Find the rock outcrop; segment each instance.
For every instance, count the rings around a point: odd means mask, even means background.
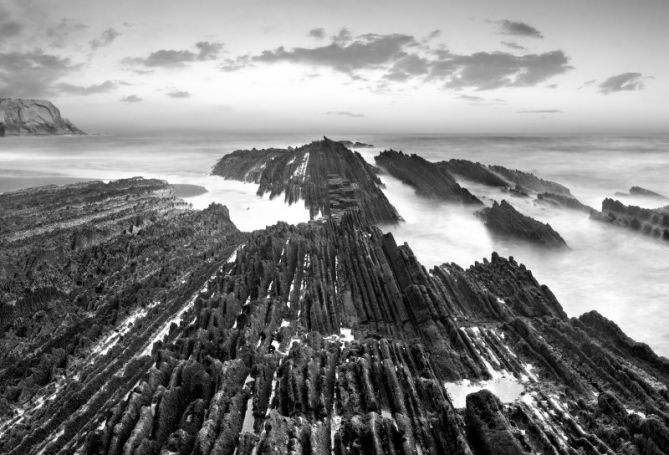
[[[653,199],[659,199],[664,200],[668,199],[668,198],[656,192],[638,186],[634,186],[630,188],[629,193],[622,193],[618,192],[614,194],[617,196],[638,196],[645,197]]]
[[[53,135],[86,134],[68,120],[61,117],[59,109],[50,102],[45,100],[0,98],[0,136],[29,135]]]
[[[448,171],[453,174],[458,175],[474,182],[480,183],[489,186],[506,188],[510,186],[510,182],[503,178],[499,175],[492,171],[485,165],[462,159],[452,159],[448,161],[444,161],[439,163],[441,165]]]
[[[10,416],[0,419],[0,452],[10,455],[45,453],[116,454],[284,454],[493,454],[544,453],[568,455],[667,453],[669,434],[669,362],[624,335],[617,326],[594,312],[570,320],[552,293],[521,264],[494,254],[466,270],[452,263],[426,270],[406,245],[397,245],[393,237],[370,225],[360,211],[346,209],[342,217],[292,226],[283,223],[249,234],[237,233],[220,205],[201,212],[183,211],[159,182],[146,183],[149,188],[130,190],[128,182],[108,186],[112,196],[106,214],[117,204],[121,214],[126,203],[152,207],[162,201],[155,220],[135,233],[121,233],[109,242],[94,240],[65,262],[86,270],[71,273],[83,283],[102,283],[86,292],[87,302],[103,302],[130,281],[136,285],[119,295],[109,307],[147,311],[128,323],[131,314],[102,329],[93,348],[79,336],[56,347],[75,346],[66,356],[57,350],[48,351],[59,382],[35,386],[31,394],[17,393],[9,378],[39,377],[40,365],[8,377],[15,364],[3,362],[1,382]],[[51,189],[35,200],[28,191],[6,206],[15,222],[2,234],[10,246],[20,241],[27,252],[49,234],[75,228],[84,215],[97,216],[98,200],[107,193],[72,187],[55,220],[69,221],[39,234],[37,216],[20,221],[20,210],[38,212],[65,198]],[[60,298],[65,306],[58,314],[65,324],[100,307],[75,300],[88,287],[74,283],[78,290]],[[44,263],[14,255],[17,271]],[[496,396],[496,385],[520,388],[516,397]],[[466,386],[471,392],[462,404],[456,399],[457,389]],[[33,272],[19,288],[27,289],[40,276]],[[93,320],[71,334],[85,333]],[[53,347],[46,337],[41,350]],[[14,235],[32,229],[33,236]],[[154,267],[167,272],[151,276]]]
[[[525,192],[529,191],[537,193],[550,193],[562,195],[571,196],[570,190],[566,187],[556,182],[542,179],[530,173],[518,170],[513,170],[497,165],[491,165],[489,169],[516,185],[518,189]]]
[[[595,210],[593,208],[580,202],[580,201],[573,197],[568,195],[551,193],[541,193],[537,195],[537,200],[548,203],[553,205],[567,208],[584,212],[589,214]]]
[[[375,146],[374,145],[361,142],[357,141],[345,140],[340,140],[336,142],[338,142],[348,148],[372,148]]]
[[[519,212],[510,204],[503,199],[500,203],[494,202],[492,207],[488,207],[481,210],[476,213],[483,221],[487,228],[496,235],[503,237],[514,238],[526,241],[540,246],[552,248],[563,248],[567,246],[563,238],[548,224],[540,222]]]
[[[627,206],[619,201],[607,198],[602,203],[602,212],[592,212],[591,217],[596,220],[606,222],[633,230],[652,237],[669,241],[669,206],[657,209],[648,209],[635,206]]]
[[[483,204],[480,200],[458,184],[453,177],[443,166],[430,162],[415,154],[410,155],[392,150],[386,150],[375,157],[376,164],[405,184],[413,187],[419,196],[432,199],[470,204]]]
[[[377,175],[377,170],[366,162],[359,153],[353,152],[340,143],[325,139],[294,149],[238,150],[221,158],[215,166],[212,173],[228,179],[257,183],[259,196],[269,193],[270,198],[283,196],[286,203],[291,204],[304,200],[305,206],[310,210],[311,218],[341,214],[343,208],[357,207],[370,222],[379,223],[396,223],[401,219],[396,210],[381,191],[382,182]]]

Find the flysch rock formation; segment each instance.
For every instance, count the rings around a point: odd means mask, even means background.
[[[351,151],[339,142],[325,138],[300,147],[288,149],[238,150],[222,157],[215,166],[212,173],[228,179],[258,183],[258,195],[269,193],[270,198],[283,196],[286,203],[293,204],[303,200],[310,213],[312,219],[321,216],[338,216],[344,209],[357,207],[371,223],[396,223],[401,219],[396,210],[384,195],[380,188],[382,184],[374,167],[365,162],[359,153]]]
[[[245,236],[234,227],[224,206],[214,205],[203,211],[188,210],[186,204],[174,197],[167,182],[137,178],[108,183],[84,183],[61,187],[47,186],[0,195],[0,440],[0,453],[6,453],[18,443],[17,453],[28,453],[34,441],[49,435],[49,431],[67,420],[73,425],[83,424],[115,391],[132,385],[123,382],[145,373],[138,355],[168,332],[173,321],[178,324],[184,311],[192,306],[191,297],[226,260]]]
[[[437,163],[452,173],[468,180],[489,186],[502,188],[518,196],[528,197],[532,194],[536,195],[536,200],[558,206],[590,213],[593,209],[577,200],[565,186],[555,182],[539,178],[533,174],[517,170],[513,170],[497,165],[490,166],[479,163],[461,159],[453,159]]]
[[[86,134],[66,119],[61,117],[59,109],[48,100],[24,99],[0,98],[0,137],[20,135],[73,135]]]
[[[565,248],[567,245],[563,238],[548,224],[540,222],[519,212],[510,204],[506,201],[502,199],[501,203],[493,202],[492,207],[487,207],[475,213],[483,220],[485,225],[490,231],[496,235],[504,237],[520,239],[540,246],[552,248]]]
[[[602,208],[601,212],[594,211],[591,215],[591,218],[633,230],[652,237],[669,241],[669,206],[656,209],[648,209],[635,206],[628,206],[619,201],[607,198],[602,203]]]
[[[617,196],[638,196],[645,197],[653,199],[660,199],[664,200],[668,199],[668,198],[656,192],[638,186],[634,186],[629,189],[629,193],[625,193],[617,192],[614,194]]]
[[[415,189],[416,193],[422,197],[466,204],[483,204],[479,199],[457,183],[451,174],[443,167],[435,163],[430,162],[415,154],[406,154],[400,151],[386,150],[375,157],[376,164],[394,177]]]
[[[391,236],[370,225],[359,209],[347,209],[342,216],[293,226],[282,223],[247,235],[235,231],[222,205],[185,213],[160,182],[136,180],[109,184],[109,202],[99,207],[106,194],[101,186],[26,191],[2,212],[17,221],[2,233],[5,245],[20,242],[26,252],[40,244],[72,246],[72,235],[86,216],[104,229],[123,229],[114,239],[103,243],[99,237],[71,252],[59,252],[32,260],[27,253],[12,258],[13,274],[32,272],[14,293],[30,288],[40,269],[64,280],[59,313],[64,326],[79,318],[93,317],[57,345],[46,336],[34,348],[52,355],[19,375],[3,360],[2,384],[26,382],[42,368],[60,377],[57,382],[3,395],[10,409],[0,421],[0,452],[10,454],[178,454],[182,455],[357,454],[620,454],[669,454],[669,362],[626,336],[615,324],[594,312],[569,319],[550,290],[539,283],[521,263],[495,255],[465,270],[450,263],[426,271],[406,244],[398,246]],[[20,213],[38,213],[63,199],[51,228],[34,215],[21,222]],[[109,306],[116,314],[97,335],[92,333],[95,313]],[[123,216],[132,204],[149,216],[135,233],[135,220]],[[73,264],[57,270],[44,262]],[[147,213],[157,205],[154,221]],[[58,334],[55,322],[48,330]]]

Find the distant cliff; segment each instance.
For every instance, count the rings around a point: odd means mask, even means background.
[[[61,117],[59,109],[50,102],[45,100],[25,99],[0,98],[0,137],[20,135],[52,135],[75,134],[86,134],[68,120]]]

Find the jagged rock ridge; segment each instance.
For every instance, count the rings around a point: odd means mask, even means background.
[[[629,193],[625,193],[617,192],[614,194],[617,196],[638,196],[645,197],[653,199],[660,199],[664,200],[668,199],[668,198],[656,192],[638,186],[634,186],[629,189]]]
[[[648,209],[635,206],[627,206],[619,201],[607,198],[602,203],[602,212],[592,212],[591,217],[596,220],[606,222],[633,230],[652,237],[669,241],[669,206],[656,209]]]
[[[385,150],[375,157],[375,162],[392,176],[415,189],[417,194],[423,197],[447,201],[458,202],[466,204],[483,204],[480,200],[466,189],[460,186],[445,168],[414,154],[410,155],[392,150]]]
[[[548,288],[539,284],[524,266],[496,255],[465,270],[453,263],[425,270],[407,245],[398,246],[392,237],[369,225],[358,211],[347,211],[341,219],[290,226],[282,223],[243,237],[207,233],[220,242],[211,253],[236,250],[227,260],[213,259],[207,273],[191,273],[204,262],[198,255],[177,268],[189,278],[183,292],[171,292],[160,314],[178,323],[167,331],[158,330],[152,350],[143,339],[114,355],[66,365],[69,382],[21,417],[0,425],[0,450],[7,454],[62,453],[103,454],[318,454],[482,454],[541,453],[562,454],[667,453],[669,413],[669,362],[642,344],[633,342],[614,324],[594,312],[570,320]],[[464,379],[483,382],[480,389],[501,380],[521,386],[523,395],[503,403],[491,392],[479,391],[469,395],[463,407],[456,406],[450,386]],[[150,318],[127,333],[153,332]],[[180,287],[183,274],[168,277],[164,285]],[[120,355],[130,355],[131,361],[109,362]],[[169,244],[170,251],[182,252],[180,244]],[[26,199],[23,204],[37,208],[40,203]],[[203,223],[189,225],[211,226],[215,218]]]
[[[283,195],[286,202],[290,204],[303,200],[313,219],[321,215],[328,217],[341,215],[343,209],[357,207],[368,220],[377,223],[396,223],[401,219],[396,210],[384,195],[380,188],[382,184],[374,167],[365,162],[359,153],[350,151],[341,143],[325,139],[294,149],[238,150],[221,158],[211,173],[226,178],[259,184],[258,195],[269,193],[271,198]]]
[[[75,134],[86,134],[68,120],[62,117],[59,109],[50,102],[45,100],[0,98],[0,136],[27,135],[52,135]]]
[[[491,230],[494,234],[505,237],[515,238],[533,243],[544,247],[557,248],[562,248],[567,246],[563,238],[548,224],[540,222],[520,213],[510,204],[503,199],[500,203],[494,202],[492,207],[488,207],[477,212],[477,215],[482,218],[487,228]]]

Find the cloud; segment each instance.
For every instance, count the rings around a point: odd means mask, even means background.
[[[336,116],[341,116],[355,118],[360,118],[364,117],[364,114],[355,113],[348,111],[329,111],[325,113],[325,115]]]
[[[344,28],[329,45],[312,48],[294,48],[287,51],[283,46],[273,50],[267,50],[258,55],[251,58],[252,62],[271,63],[283,62],[309,64],[315,66],[325,66],[349,74],[359,69],[380,67],[396,60],[405,55],[403,48],[407,45],[415,42],[414,38],[408,35],[396,34],[386,35],[368,34],[360,36],[351,42],[347,41],[346,33]]]
[[[446,87],[455,88],[471,87],[480,90],[486,90],[504,87],[516,87],[533,86],[550,78],[570,70],[569,59],[561,50],[557,50],[540,54],[527,54],[519,56],[503,52],[479,52],[469,55],[447,55],[433,65],[431,75],[434,78],[446,79]]]
[[[346,74],[353,80],[370,82],[377,89],[388,88],[390,84],[411,81],[442,83],[444,87],[457,89],[470,88],[477,90],[487,90],[505,87],[520,87],[533,86],[572,69],[564,52],[560,50],[520,55],[508,52],[479,52],[471,54],[456,54],[442,48],[434,49],[424,42],[420,42],[410,35],[400,34],[383,35],[370,33],[350,38],[348,30],[344,29],[336,36],[332,37],[329,44],[310,47],[300,47],[288,49],[283,46],[254,55],[244,55],[226,60],[220,70],[235,71],[246,67],[264,64],[287,63],[327,68]]]
[[[191,93],[186,91],[177,90],[173,90],[169,92],[166,95],[172,98],[180,99],[189,98],[191,95]]]
[[[214,60],[218,57],[224,44],[201,41],[194,45],[199,51],[182,50],[162,49],[151,53],[148,57],[142,58],[127,58],[123,59],[123,63],[133,65],[140,65],[148,67],[178,68],[184,66],[188,63],[199,61],[205,61]]]
[[[564,113],[564,111],[557,109],[537,109],[535,110],[525,110],[517,111],[517,113],[522,114],[553,114]]]
[[[469,104],[474,105],[489,105],[500,104],[504,104],[507,102],[504,100],[499,98],[495,98],[491,99],[478,96],[474,95],[462,94],[457,97],[463,100],[468,101]]]
[[[308,33],[308,36],[320,40],[325,38],[326,33],[324,28],[313,28],[315,29],[311,29]]]
[[[46,53],[39,49],[27,52],[14,52],[0,53],[0,92],[7,96],[22,97],[40,97],[53,93],[53,84],[62,77],[67,75],[80,68],[80,65],[73,64],[70,59]]]
[[[507,47],[515,50],[519,50],[526,51],[527,49],[525,47],[514,42],[504,41],[502,41],[501,44]]]
[[[70,37],[88,28],[85,24],[81,23],[74,19],[68,18],[64,18],[58,23],[46,29],[46,36],[52,40],[50,46],[54,48],[61,48],[66,46],[69,42]]]
[[[102,33],[99,38],[90,41],[89,44],[92,50],[97,50],[98,48],[105,47],[111,44],[117,37],[122,34],[113,28],[109,28]]]
[[[65,83],[60,83],[55,86],[55,89],[60,93],[76,95],[90,95],[109,92],[116,89],[120,83],[108,80],[99,84],[95,84],[87,86],[82,86]]]
[[[520,21],[513,21],[504,19],[506,20],[496,21],[500,27],[500,33],[508,35],[513,35],[526,37],[539,38],[543,38],[542,34],[539,30],[528,24]]]
[[[122,98],[121,99],[122,102],[131,103],[136,103],[141,102],[144,100],[138,96],[133,94],[134,95],[129,95]]]
[[[598,85],[600,93],[607,94],[623,91],[635,91],[645,89],[644,79],[647,79],[641,73],[635,72],[627,72],[610,77]]]
[[[10,15],[2,9],[0,9],[0,39],[5,39],[13,37],[19,35],[23,29],[23,26],[18,22],[12,19]]]

